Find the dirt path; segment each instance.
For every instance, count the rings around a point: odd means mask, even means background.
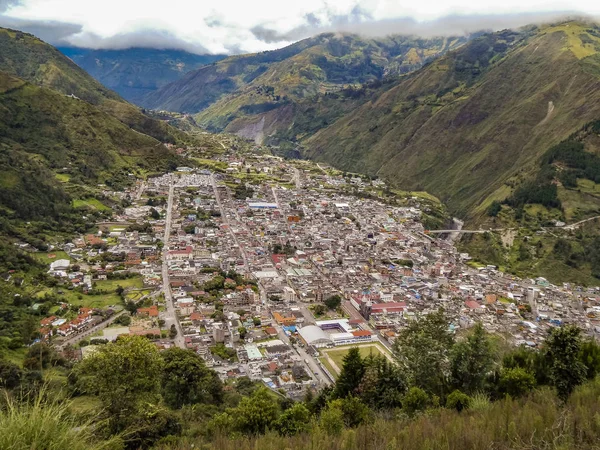
[[[554,102],[550,101],[548,103],[548,109],[546,117],[537,125],[542,125],[546,123],[550,120],[552,114],[555,108],[553,103]]]

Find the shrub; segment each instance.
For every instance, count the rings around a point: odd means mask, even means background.
[[[459,412],[470,407],[471,401],[471,397],[464,393],[459,390],[454,390],[448,397],[446,401],[446,407],[450,409],[454,409]]]

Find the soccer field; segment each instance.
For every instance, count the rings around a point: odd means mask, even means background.
[[[343,346],[345,347],[340,347],[328,349],[320,349],[324,356],[321,360],[327,360],[327,355],[333,363],[326,364],[328,369],[332,369],[337,373],[342,366],[344,357],[353,346]],[[373,342],[374,343],[364,344],[355,347],[359,348],[360,356],[364,358],[372,354],[375,355],[381,354],[391,359],[391,356],[387,350],[379,343]]]

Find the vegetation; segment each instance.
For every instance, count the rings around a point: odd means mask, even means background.
[[[395,348],[396,363],[381,355],[362,356],[358,348],[351,348],[343,359],[341,372],[335,385],[296,403],[243,378],[225,388],[215,372],[207,368],[200,357],[190,350],[172,349],[161,352],[145,337],[121,337],[114,343],[105,343],[94,353],[72,367],[68,361],[57,357],[49,347],[32,348],[30,368],[25,370],[9,362],[0,363],[0,379],[8,393],[6,402],[0,405],[0,424],[9,426],[12,438],[31,446],[42,438],[50,442],[67,442],[78,437],[90,448],[145,448],[174,449],[196,447],[217,448],[299,448],[303,446],[343,448],[372,448],[373,441],[392,448],[443,448],[511,448],[593,448],[600,432],[593,421],[582,419],[598,413],[596,398],[600,393],[600,385],[596,377],[600,368],[600,345],[584,339],[579,329],[570,325],[552,329],[544,346],[537,352],[523,348],[502,350],[479,324],[458,339],[449,332],[446,315],[441,311],[418,320],[402,333]],[[65,404],[55,391],[49,391],[32,402],[18,395],[27,384],[27,371],[64,370],[71,399]],[[100,400],[102,408],[84,416],[70,413],[70,403],[85,398]],[[44,422],[44,434],[25,432],[26,423],[35,426]],[[440,370],[422,379],[427,363]],[[436,339],[442,343],[427,350]]]
[[[574,131],[600,116],[599,108],[587,108],[583,115],[574,113],[589,90],[577,88],[568,92],[566,98],[561,99],[561,107],[548,112],[550,107],[543,93],[550,73],[554,79],[569,84],[575,74],[595,86],[600,86],[599,72],[588,69],[588,62],[563,48],[564,37],[574,33],[598,43],[588,24],[570,22],[568,27],[531,27],[517,31],[503,31],[479,36],[459,48],[436,59],[421,69],[398,79],[370,95],[368,100],[301,138],[298,142],[302,156],[325,161],[343,170],[359,170],[364,173],[377,175],[405,188],[427,191],[439,197],[454,215],[472,218],[479,212],[484,212],[493,200],[500,202],[510,194],[508,183],[515,177],[528,178],[537,172],[537,162],[547,149],[567,138]],[[548,203],[557,203],[551,187],[539,184],[544,189],[531,189],[531,195]],[[535,60],[533,66],[526,62],[529,56]],[[528,195],[519,195],[521,204]],[[559,55],[561,62],[551,62]]]

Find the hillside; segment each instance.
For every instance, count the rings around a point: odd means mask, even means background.
[[[342,169],[357,170],[386,178],[403,187],[428,191],[444,200],[454,214],[471,217],[478,205],[486,205],[494,199],[503,199],[512,191],[507,183],[518,173],[536,172],[538,159],[548,148],[564,139],[587,123],[600,117],[599,29],[595,26],[571,22],[555,26],[517,31],[507,31],[485,35],[434,61],[415,73],[401,79],[393,86],[305,141],[305,156],[330,163]]]
[[[173,82],[183,77],[186,73],[225,58],[225,55],[199,55],[179,50],[166,50],[139,48],[133,48],[121,50],[98,50],[68,47],[59,47],[58,49],[105,86],[114,91],[130,102],[137,103],[146,95],[169,83]]]
[[[55,48],[32,35],[18,31],[0,28],[0,71],[42,87],[51,89],[65,95],[73,95],[97,107],[101,110],[115,117],[128,126],[141,133],[146,134],[164,142],[184,142],[188,139],[185,134],[159,121],[151,119],[144,115],[140,109],[120,98],[118,94],[106,88],[68,58]]]
[[[108,90],[54,48],[30,35],[0,28],[0,174],[0,209],[2,237],[16,238],[42,247],[48,231],[66,231],[82,225],[81,215],[72,206],[72,200],[83,195],[94,195],[94,186],[100,183],[118,187],[130,182],[129,172],[140,176],[157,171],[163,171],[177,164],[179,159],[160,142],[181,142],[192,138],[160,121],[148,117],[135,107],[122,100],[117,94]],[[23,227],[23,219],[40,221],[35,226]]]
[[[535,175],[523,173],[508,181],[513,190],[506,198],[491,202],[485,210],[485,214],[476,216],[477,223],[485,229],[491,228],[497,231],[476,235],[465,236],[461,243],[461,248],[479,261],[500,266],[503,270],[522,276],[532,277],[542,275],[555,283],[570,282],[585,285],[599,285],[600,276],[600,231],[598,227],[600,211],[600,150],[600,120],[586,125],[563,141],[547,150],[538,161]]]
[[[408,73],[420,67],[427,61],[451,49],[458,47],[466,41],[465,37],[424,39],[402,36],[394,36],[383,39],[367,39],[356,35],[327,33],[298,42],[282,49],[256,54],[233,56],[188,74],[180,80],[146,96],[141,103],[150,108],[192,113],[202,112],[197,115],[198,122],[209,129],[240,132],[240,134],[257,136],[273,131],[269,128],[273,115],[286,116],[295,104],[318,94],[337,91],[344,87],[381,79],[386,76]],[[259,131],[249,129],[262,121]],[[292,120],[284,120],[287,125]]]

